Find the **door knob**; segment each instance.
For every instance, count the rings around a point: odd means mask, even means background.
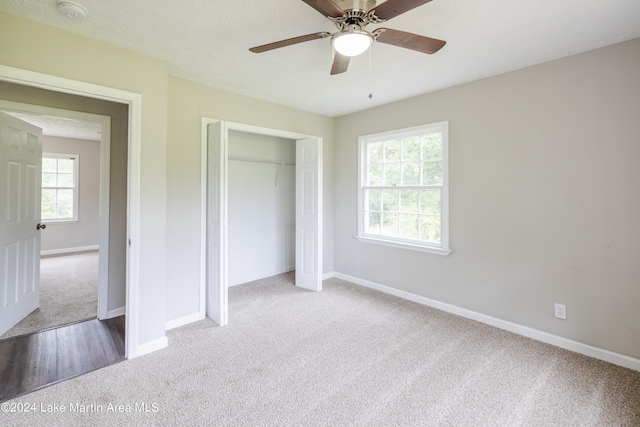
[[[38,223],[36,228],[38,229],[36,230],[46,229],[46,224],[42,224]]]

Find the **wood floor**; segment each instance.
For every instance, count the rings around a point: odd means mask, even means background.
[[[125,349],[124,338],[125,324],[123,316],[104,321],[90,320],[0,341],[0,402],[38,389],[124,360]]]

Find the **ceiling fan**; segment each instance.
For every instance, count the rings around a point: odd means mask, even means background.
[[[351,57],[356,56],[366,51],[374,41],[405,48],[428,54],[433,54],[442,48],[446,43],[445,41],[397,30],[386,28],[379,28],[369,32],[365,27],[369,24],[379,24],[417,7],[427,3],[432,0],[387,0],[376,7],[376,0],[301,0],[335,23],[338,29],[337,33],[321,32],[296,37],[250,48],[253,53],[260,53],[287,46],[318,39],[330,38],[335,51],[334,61],[331,70],[331,75],[339,74],[346,71]]]

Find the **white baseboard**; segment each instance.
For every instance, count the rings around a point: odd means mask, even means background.
[[[123,306],[108,311],[105,319],[109,319],[124,315],[126,314],[126,308],[127,307]]]
[[[640,360],[624,355],[565,338],[524,326],[476,312],[404,291],[352,276],[337,272],[326,274],[322,277],[331,276],[408,300],[483,323],[568,350],[631,369],[640,372]]]
[[[324,273],[322,277],[323,282],[325,280],[327,280],[337,276],[334,275],[337,273],[333,272],[328,272],[330,273]]]
[[[129,355],[128,359],[136,358],[150,353],[159,350],[168,346],[168,340],[166,336],[154,340],[141,345],[137,346],[133,355]]]
[[[168,330],[182,326],[194,322],[201,320],[205,318],[200,312],[196,312],[189,315],[168,321],[165,324],[165,329]]]
[[[243,281],[239,283],[228,284],[228,287],[232,287],[264,278],[286,273],[290,272],[295,270],[295,265],[290,265],[292,266],[288,266],[278,269],[277,269],[262,276],[263,277],[258,277],[247,281]]]
[[[68,248],[45,250],[40,252],[40,256],[54,255],[70,253],[77,252],[83,252],[88,251],[99,250],[99,245],[90,245],[92,246],[87,246]]]

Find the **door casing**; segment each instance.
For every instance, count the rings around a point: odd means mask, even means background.
[[[139,328],[139,293],[140,237],[141,222],[140,213],[140,176],[142,108],[142,95],[122,90],[64,78],[12,67],[0,65],[0,80],[21,85],[30,86],[48,90],[119,103],[127,105],[129,111],[128,124],[129,128],[128,135],[127,222],[127,238],[130,243],[127,247],[127,254],[125,327],[125,357],[131,359],[149,352],[146,346],[138,344]]]
[[[205,319],[207,311],[207,297],[206,293],[207,283],[207,251],[208,241],[207,226],[208,182],[207,178],[208,158],[208,126],[215,123],[222,122],[222,127],[226,135],[223,142],[223,149],[224,163],[227,163],[228,152],[226,148],[229,130],[272,136],[296,140],[313,139],[318,140],[320,172],[317,178],[317,203],[319,219],[318,236],[318,262],[316,266],[318,273],[318,284],[315,290],[320,292],[322,277],[322,151],[322,139],[316,136],[246,124],[224,121],[217,119],[203,117],[201,121],[201,235],[200,272],[200,318]],[[228,184],[225,170],[222,177],[222,189],[221,194],[224,212],[226,212],[226,197]],[[227,301],[224,305],[224,323],[219,326],[224,326],[228,320]],[[228,287],[227,274],[221,274],[222,281],[221,286]],[[227,253],[225,244],[222,265],[225,269]],[[223,217],[223,222],[226,230],[227,220]],[[295,181],[299,180],[297,172]],[[296,259],[299,252],[296,248]],[[298,231],[298,226],[296,226],[296,234]],[[298,259],[295,264],[298,265]],[[300,183],[296,182],[296,186]]]

